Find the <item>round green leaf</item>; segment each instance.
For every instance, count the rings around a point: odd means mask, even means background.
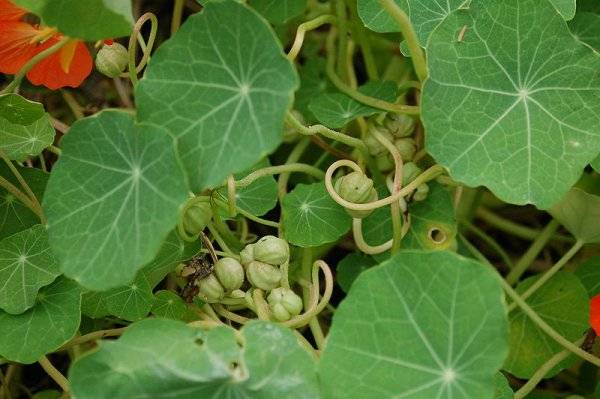
[[[575,274],[586,289],[590,298],[600,294],[600,254],[591,258],[580,264],[575,272]]]
[[[358,276],[364,271],[375,265],[376,263],[373,258],[362,253],[356,252],[352,252],[345,257],[337,264],[336,271],[336,280],[344,292],[349,292],[351,286]]]
[[[0,239],[4,238],[40,223],[39,217],[12,194],[0,186]],[[39,201],[42,201],[43,196],[49,175],[41,170],[32,168],[25,168],[15,165],[17,169],[29,186]],[[0,162],[0,176],[7,180],[16,187],[20,187],[19,183],[10,170],[4,162]]]
[[[41,289],[38,294],[35,306],[24,313],[17,315],[13,315],[0,311],[0,355],[12,361],[27,364],[35,362],[42,356],[57,349],[73,337],[77,331],[80,321],[80,304],[81,292],[79,286],[74,282],[60,276],[54,283]]]
[[[200,191],[207,187],[221,185],[228,175],[247,169],[279,145],[282,139],[284,117],[292,101],[293,93],[298,84],[295,70],[284,55],[280,44],[266,21],[246,5],[233,1],[208,3],[202,12],[190,17],[173,38],[160,47],[154,55],[144,77],[136,88],[136,98],[139,120],[165,127],[177,140],[178,150],[189,177],[193,191]]]
[[[9,93],[8,94],[0,95],[0,117],[13,124],[16,124],[24,126],[29,125],[43,117],[45,113],[43,105],[37,102],[31,101],[17,94]]]
[[[185,322],[191,321],[197,318],[194,313],[183,300],[180,296],[171,291],[165,290],[161,290],[156,293],[154,297],[154,303],[151,310],[153,315],[160,317],[176,320],[187,321]]]
[[[131,2],[119,0],[12,0],[16,3],[41,17],[46,25],[56,27],[63,34],[88,41],[92,41],[127,36],[131,33],[133,22]]]
[[[409,397],[416,399],[426,399],[447,397],[467,399],[493,397],[495,376],[507,353],[507,323],[501,287],[495,274],[480,263],[443,251],[432,252],[406,251],[361,274],[354,283],[348,295],[337,309],[320,364],[320,375],[326,397],[387,398]]]
[[[352,220],[345,210],[330,197],[323,182],[309,184],[299,184],[284,198],[282,206],[283,229],[288,242],[301,247],[312,247],[335,241],[347,233],[351,227]]]
[[[291,331],[275,324],[255,321],[244,325],[238,341],[233,329],[220,327],[207,331],[198,330],[178,321],[163,319],[149,319],[131,325],[118,341],[101,342],[99,350],[79,358],[70,368],[69,377],[74,397],[81,399],[128,399],[134,397],[193,399],[203,397],[216,399],[236,397],[259,398],[303,398],[312,399],[319,396],[314,359],[298,343]]]
[[[285,23],[289,20],[302,14],[305,9],[307,4],[307,0],[250,0],[250,5],[272,23],[277,24]]]
[[[309,108],[320,123],[331,128],[339,128],[360,116],[369,116],[381,112],[381,110],[365,105],[342,93],[328,93],[323,95],[314,97],[309,104]],[[366,95],[386,101],[393,102],[396,100],[398,88],[396,82],[386,81],[371,81],[361,87],[357,90]]]
[[[514,399],[514,393],[509,384],[506,378],[503,374],[499,372],[494,376],[495,390],[494,399]]]
[[[12,314],[19,314],[33,306],[38,290],[54,281],[60,273],[58,265],[49,248],[47,232],[41,224],[15,234],[0,241],[0,309]]]
[[[41,117],[30,124],[24,125],[10,122],[6,119],[0,117],[0,149],[6,154],[9,159],[21,161],[39,154],[54,141],[55,131],[50,122],[48,114],[43,114]]]
[[[453,177],[469,186],[485,185],[503,200],[517,204],[533,203],[544,210],[558,201],[578,179],[583,169],[600,151],[600,104],[597,99],[600,88],[600,58],[571,35],[564,21],[549,2],[534,0],[515,0],[497,1],[473,0],[468,10],[459,10],[447,17],[431,36],[427,49],[430,76],[423,89],[422,114],[426,132],[426,147],[437,161],[448,168]],[[457,37],[464,28],[465,32],[460,42]]]
[[[171,139],[162,129],[141,125],[134,126],[133,120],[126,112],[104,111],[95,116],[81,120],[74,124],[62,141],[63,152],[51,175],[43,204],[47,217],[51,248],[59,260],[62,271],[88,289],[100,291],[119,286],[132,281],[137,271],[154,258],[168,233],[172,230],[177,220],[179,207],[187,197],[185,178],[178,164]]]
[[[154,300],[152,289],[146,277],[141,272],[133,282],[126,286],[113,289],[102,293],[106,310],[109,315],[113,315],[119,318],[130,321],[136,321],[141,319],[149,313],[152,307]]]
[[[568,340],[575,341],[581,337],[588,327],[589,298],[585,289],[574,274],[562,272],[555,275],[526,300],[535,312],[548,324]],[[518,309],[510,313],[510,352],[503,369],[520,378],[530,378],[540,366],[558,352],[564,348],[549,337],[521,311]],[[540,277],[532,277],[521,282],[517,288],[517,292],[523,293]],[[549,374],[554,375],[573,361],[569,358],[554,369]]]
[[[595,243],[600,242],[600,197],[586,192],[577,188],[572,188],[561,201],[551,208],[549,212],[575,236],[579,240],[585,243]]]

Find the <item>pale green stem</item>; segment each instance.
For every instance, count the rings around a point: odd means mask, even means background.
[[[335,16],[331,15],[322,15],[312,20],[303,23],[298,26],[294,42],[292,46],[287,55],[287,58],[292,61],[297,57],[302,47],[306,31],[307,32],[316,29],[325,24],[331,24],[336,22]]]
[[[285,164],[289,164],[296,163],[300,158],[310,143],[310,139],[308,137],[304,137],[298,141],[292,150],[289,154]],[[292,173],[286,172],[282,172],[279,176],[277,183],[278,187],[278,197],[280,202],[282,201],[287,192],[287,184]]]
[[[171,27],[171,36],[175,34],[178,30],[181,24],[183,11],[185,2],[185,0],[174,0],[173,15],[172,14]]]
[[[300,172],[308,174],[318,179],[322,179],[325,176],[323,171],[311,165],[299,163],[290,163],[292,164],[287,164],[262,168],[255,171],[235,182],[235,187],[246,187],[248,186],[261,177],[283,173],[287,173]]]
[[[65,102],[77,120],[81,119],[85,117],[82,106],[78,103],[73,94],[68,91],[64,89],[60,91],[62,96]]]
[[[62,150],[58,147],[53,145],[51,145],[45,148],[56,155],[60,156],[62,154]]]
[[[265,300],[263,291],[259,289],[255,289],[252,293],[252,298],[254,302],[256,307],[256,311],[257,315],[260,320],[271,320],[271,314],[270,309],[268,304]]]
[[[68,393],[70,390],[68,381],[60,371],[55,368],[46,356],[42,356],[38,361],[38,362],[44,370],[57,384],[63,391]]]
[[[130,35],[128,47],[129,61],[128,65],[129,73],[129,77],[134,87],[137,85],[138,80],[137,75],[144,67],[148,61],[157,35],[158,23],[157,17],[152,13],[149,12],[142,15],[135,24],[131,35]],[[135,64],[137,56],[137,38],[145,21],[151,21],[151,29],[147,45],[143,50],[143,54],[142,58],[137,66]]]
[[[34,207],[38,210],[34,211],[40,218],[42,224],[46,224],[46,219],[42,209],[41,205],[36,196],[18,170],[8,158],[4,152],[0,150],[0,157],[2,158],[9,168],[21,186],[25,191],[25,193],[29,198]],[[5,187],[12,186],[8,181],[4,180]]]
[[[504,249],[491,237],[481,229],[466,220],[461,223],[464,224],[468,230],[472,232],[479,237],[485,242],[493,249],[494,249],[501,258],[508,268],[511,269],[514,267],[513,263],[511,259]]]
[[[7,180],[0,176],[0,187],[3,187],[5,189],[26,206],[33,212],[42,220],[43,218],[43,214],[39,208],[29,199],[29,197],[22,192],[20,190]]]
[[[348,75],[345,66],[348,48],[348,37],[347,14],[346,6],[343,0],[336,0],[335,4],[338,23],[337,25],[339,30],[338,40],[337,63],[337,74],[342,77],[342,81],[348,83]]]
[[[85,335],[78,337],[72,339],[57,350],[58,351],[62,351],[72,347],[80,345],[91,341],[95,341],[106,337],[110,337],[119,336],[125,332],[126,326],[121,328],[111,329],[95,331]]]

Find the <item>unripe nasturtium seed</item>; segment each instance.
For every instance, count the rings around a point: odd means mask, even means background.
[[[411,182],[422,173],[422,169],[418,167],[415,163],[411,162],[406,162],[408,163],[404,163],[402,172],[403,172],[402,186],[406,186]]]
[[[239,289],[244,282],[245,278],[244,270],[241,264],[235,259],[227,257],[219,259],[215,264],[213,272],[225,290],[225,291],[230,292]]]
[[[275,289],[268,295],[267,300],[272,312],[272,313],[276,320],[281,321],[286,321],[297,315],[302,311],[303,305],[302,299],[295,292],[288,288],[279,287]]]
[[[254,244],[249,244],[239,253],[242,265],[246,267],[249,266],[247,265],[253,261],[254,261]]]
[[[289,256],[290,256],[288,243],[284,240],[274,236],[270,235],[263,237],[256,242],[253,249],[255,260],[273,265],[281,265],[289,261]]]
[[[422,183],[424,184],[419,185],[416,190],[412,198],[416,201],[422,201],[426,199],[429,192],[429,187],[426,183]]]
[[[196,202],[191,206],[187,209],[183,217],[183,225],[186,232],[191,235],[195,236],[199,234],[203,231],[212,218],[212,210],[209,202]]]
[[[391,134],[386,130],[380,127],[373,125],[369,125],[369,131],[364,140],[365,145],[366,145],[368,150],[371,155],[375,156],[386,153],[388,151],[385,147],[375,136],[372,132],[376,131],[384,136],[388,141],[393,142],[393,138]]]
[[[128,64],[129,60],[128,50],[121,44],[114,42],[111,44],[104,44],[97,54],[95,64],[98,71],[107,76],[113,78],[117,77],[123,72],[124,72]]]
[[[402,138],[394,140],[394,144],[400,154],[401,157],[404,163],[412,160],[417,150],[417,146],[415,140],[411,138]]]
[[[395,137],[399,138],[411,136],[414,130],[415,126],[415,119],[409,116],[404,114],[400,114],[390,113],[386,117],[383,123],[387,131]]]
[[[384,172],[390,171],[395,168],[394,167],[394,162],[389,153],[385,153],[378,155],[375,159],[379,171]]]
[[[280,286],[281,278],[281,271],[275,266],[263,262],[253,261],[246,266],[246,276],[249,282],[255,287],[266,291],[270,291]]]
[[[224,297],[225,291],[223,287],[215,275],[211,274],[206,277],[202,279],[197,281],[196,284],[198,287],[198,292],[197,296],[205,302],[208,303],[217,303]]]
[[[371,179],[362,172],[358,171],[355,171],[343,176],[337,180],[334,186],[335,190],[341,197],[347,201],[358,204],[368,203],[377,200],[378,196]],[[373,211],[369,210],[355,210],[345,209],[353,218],[363,218],[369,215]]]

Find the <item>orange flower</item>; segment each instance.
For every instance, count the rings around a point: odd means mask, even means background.
[[[600,295],[596,295],[591,299],[590,304],[590,316],[589,318],[591,327],[593,328],[596,334],[600,336]]]
[[[0,0],[0,73],[15,74],[34,56],[55,44],[61,39],[62,35],[52,28],[35,26],[25,22],[21,22],[21,18],[25,15],[26,11],[13,5],[9,0]],[[91,56],[84,43],[78,40],[70,40],[66,45],[56,52],[36,64],[27,74],[28,80],[35,85],[43,85],[54,90],[65,86],[78,87],[91,72],[93,62]]]

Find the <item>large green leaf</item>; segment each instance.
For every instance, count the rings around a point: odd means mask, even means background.
[[[527,299],[528,305],[547,323],[568,340],[575,341],[581,337],[588,327],[589,298],[585,289],[574,274],[559,272]],[[520,378],[530,378],[538,368],[555,354],[563,350],[561,346],[545,334],[529,317],[519,310],[515,310],[510,315],[510,352],[503,369]],[[540,277],[532,277],[523,281],[517,288],[517,292],[523,293]],[[568,359],[550,371],[552,375],[569,365],[572,360]]]
[[[574,36],[579,40],[592,47],[595,51],[600,52],[600,15],[594,12],[578,11],[574,19],[569,22],[569,27]]]
[[[396,4],[407,13],[414,27],[420,42],[423,47],[427,44],[427,40],[431,33],[442,20],[453,11],[468,3],[470,0],[395,0]],[[396,32],[400,31],[400,27],[379,3],[379,0],[357,0],[358,12],[361,19],[368,28],[377,32]]]
[[[505,376],[501,373],[497,373],[494,379],[495,385],[495,390],[494,399],[514,399],[514,393],[509,384]]]
[[[75,282],[59,277],[54,283],[41,289],[38,294],[35,306],[24,313],[17,315],[13,315],[0,311],[0,355],[12,361],[28,364],[36,361],[42,356],[58,348],[74,336],[79,326],[80,320],[80,300],[81,294],[80,289]]]
[[[553,4],[555,8],[559,13],[566,21],[571,20],[575,16],[576,10],[576,0],[548,0]]]
[[[562,200],[550,209],[550,213],[574,235],[579,240],[585,243],[593,243],[600,242],[600,197],[595,195],[590,194],[578,188],[572,188]]]
[[[250,5],[265,17],[269,21],[275,24],[285,23],[290,19],[299,16],[304,10],[307,4],[307,0],[250,0]]]
[[[58,265],[49,248],[47,232],[41,224],[13,235],[0,241],[0,309],[12,314],[19,314],[33,306],[38,290],[54,281],[60,273]]]
[[[139,120],[166,127],[177,140],[179,153],[187,171],[193,191],[199,191],[207,187],[220,185],[228,175],[247,169],[279,145],[282,138],[284,116],[292,101],[293,91],[297,88],[298,80],[292,65],[283,54],[281,46],[268,24],[254,11],[247,6],[233,1],[208,3],[202,12],[190,17],[174,37],[160,47],[154,55],[144,77],[136,88]]]
[[[315,364],[309,353],[299,345],[296,338],[289,329],[270,323],[254,321],[243,326],[238,340],[233,329],[220,327],[207,331],[198,330],[177,321],[164,319],[148,319],[130,326],[119,340],[102,342],[98,350],[80,358],[71,367],[69,375],[74,397],[81,399],[127,399],[137,397],[193,399],[204,397],[213,399],[237,397],[256,398],[318,398],[318,389]]]
[[[578,266],[575,272],[575,276],[579,277],[580,281],[586,289],[590,298],[600,294],[600,254],[587,260]]]
[[[534,0],[517,0],[495,1],[473,0],[469,10],[459,10],[447,17],[431,36],[427,50],[430,76],[423,89],[422,114],[426,130],[426,147],[437,161],[448,168],[453,177],[470,186],[485,185],[504,201],[519,204],[533,203],[541,208],[548,208],[563,196],[579,177],[583,168],[600,152],[600,103],[596,100],[600,89],[600,58],[571,35],[565,23],[549,2]],[[466,31],[460,42],[456,35],[466,26]]]
[[[330,197],[323,182],[309,184],[298,184],[289,194],[284,197],[282,208],[283,228],[287,240],[292,244],[303,247],[312,247],[335,241],[340,238],[350,230],[352,220],[345,210]]]
[[[26,99],[18,94],[9,93],[7,94],[0,95],[0,117],[11,123],[25,126],[31,124],[44,116],[45,113],[43,104]]]
[[[351,286],[358,276],[363,272],[376,264],[372,257],[366,255],[358,252],[352,252],[346,256],[337,264],[336,271],[336,281],[345,293],[349,292]]]
[[[154,296],[154,302],[152,308],[152,314],[158,317],[160,317],[189,322],[197,318],[195,314],[188,306],[181,297],[171,291],[165,290],[157,292]]]
[[[131,1],[118,0],[12,0],[16,3],[41,17],[46,25],[57,27],[59,31],[69,36],[90,41],[124,36],[128,36],[132,30],[133,22]]]
[[[600,153],[591,163],[591,165],[596,171],[600,173]]]
[[[4,152],[9,159],[20,161],[39,154],[54,141],[55,131],[50,122],[48,114],[44,113],[41,117],[30,124],[24,125],[9,122],[7,119],[0,118],[0,150]]]
[[[358,117],[363,116],[369,116],[381,112],[379,109],[368,106],[357,101],[343,93],[327,93],[313,98],[309,104],[309,108],[320,123],[331,128],[339,128]],[[396,82],[386,81],[371,81],[357,89],[363,94],[389,102],[395,102],[397,95],[398,88]]]
[[[12,194],[0,186],[0,240],[15,233],[26,229],[40,223],[39,217]],[[17,165],[17,169],[41,203],[49,175],[38,169],[18,167]],[[20,187],[19,183],[10,170],[3,162],[0,162],[0,176],[7,180],[16,187]]]
[[[104,290],[130,283],[139,269],[154,258],[167,235],[175,225],[180,204],[187,198],[185,179],[177,161],[171,138],[160,128],[142,125],[135,126],[132,118],[126,112],[105,111],[75,123],[62,141],[63,152],[51,175],[43,205],[47,216],[51,248],[59,260],[62,272],[90,290]]]
[[[507,353],[507,323],[501,287],[496,275],[480,263],[444,251],[430,252],[408,251],[401,253],[380,265],[362,273],[354,283],[348,295],[337,309],[320,364],[320,376],[327,398],[389,398],[408,397],[412,399],[451,398],[492,398],[494,391],[494,378]]]

